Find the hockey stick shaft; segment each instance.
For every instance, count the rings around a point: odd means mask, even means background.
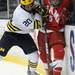
[[[51,47],[49,47],[48,36],[46,25],[45,23],[43,26],[44,27],[45,35],[45,44],[46,56],[47,62],[48,70],[52,70],[52,67],[50,65],[51,61],[50,56],[51,58],[50,53],[51,55],[50,51]],[[39,0],[39,1],[42,7],[44,4],[43,0]],[[47,74],[50,75],[54,75],[52,74]],[[47,11],[48,11],[48,10],[47,9]],[[53,72],[52,71],[52,73],[53,73]]]
[[[49,44],[48,35],[46,25],[46,23],[44,23],[43,28],[44,26],[45,36],[45,44],[46,56],[47,64],[49,72],[50,71],[51,69],[52,72],[51,72],[52,73],[48,72],[51,73],[47,75],[53,75],[53,71],[53,69],[50,65],[51,62],[52,64],[50,53],[51,55],[50,50],[51,48]],[[39,1],[41,5],[41,7],[45,5],[44,4],[43,0],[39,0]],[[46,8],[48,12],[49,9]]]
[[[46,56],[48,66],[48,70],[50,67],[50,53],[48,40],[48,36],[46,28],[46,24],[44,27],[45,33],[45,44]]]

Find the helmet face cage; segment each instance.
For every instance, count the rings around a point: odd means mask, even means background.
[[[61,5],[62,1],[63,0],[50,0],[51,5],[55,7],[57,7]]]
[[[23,6],[26,7],[24,9],[28,11],[32,11],[33,5],[34,4],[30,4],[30,5]]]

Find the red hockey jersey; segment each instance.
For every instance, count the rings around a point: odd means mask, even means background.
[[[66,18],[67,17],[68,17],[67,13],[68,14],[67,8],[68,8],[70,4],[70,0],[63,0],[61,5],[59,7],[55,8],[51,5],[49,0],[43,0],[44,2],[45,7],[46,6],[49,13],[49,21],[46,22],[47,26],[47,29],[53,30],[57,31],[63,28],[65,24]]]

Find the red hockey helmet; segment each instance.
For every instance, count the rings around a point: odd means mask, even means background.
[[[60,6],[63,0],[50,0],[51,5],[55,7],[56,7]]]

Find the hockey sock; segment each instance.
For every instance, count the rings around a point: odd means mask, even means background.
[[[60,67],[58,67],[53,70],[53,75],[61,75],[61,72],[62,68]]]
[[[35,71],[37,67],[37,63],[34,63],[29,61],[28,68],[29,71]]]
[[[35,71],[37,67],[39,55],[38,56],[38,51],[34,52],[30,54],[28,54],[28,58],[29,62],[28,60],[28,66],[30,71]]]

